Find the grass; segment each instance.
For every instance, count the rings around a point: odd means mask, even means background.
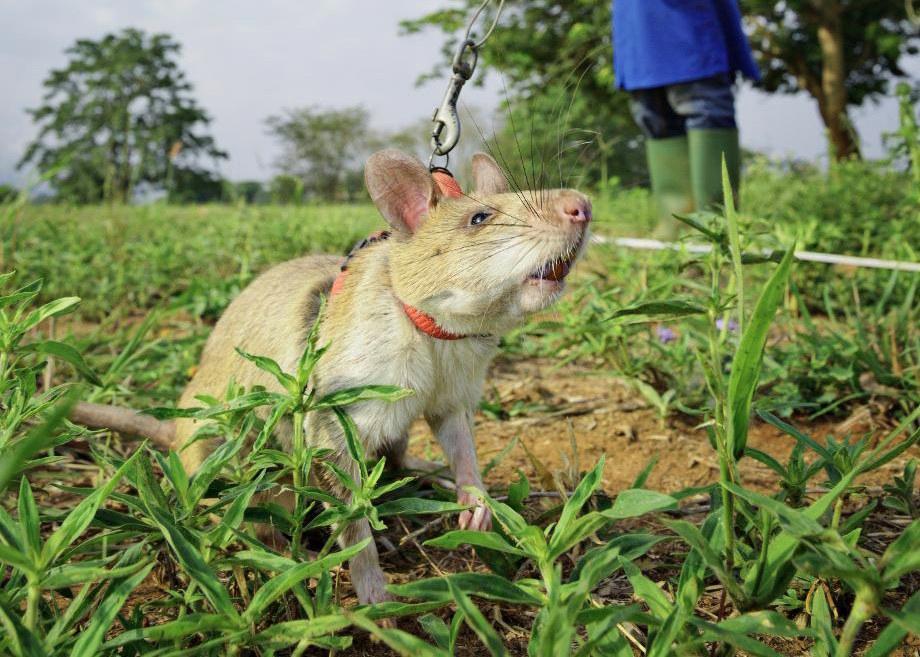
[[[785,646],[817,656],[892,655],[920,623],[914,464],[884,489],[889,530],[882,544],[870,537],[868,521],[881,511],[866,502],[857,478],[903,456],[920,437],[916,391],[918,353],[916,279],[863,273],[853,276],[781,262],[750,262],[763,245],[789,250],[794,225],[811,226],[799,243],[831,249],[850,245],[848,207],[880,213],[890,232],[866,237],[876,256],[911,257],[900,232],[916,215],[909,177],[854,167],[830,173],[782,174],[771,168],[752,172],[740,213],[696,217],[715,248],[706,258],[683,253],[637,254],[597,247],[559,310],[533,322],[504,341],[506,358],[542,355],[613,368],[662,412],[695,413],[708,428],[720,471],[718,483],[702,488],[660,492],[645,488],[646,473],[612,500],[600,492],[604,459],[558,491],[533,491],[524,475],[504,489],[482,492],[497,524],[491,533],[450,531],[427,538],[424,549],[450,556],[477,547],[473,564],[391,587],[399,601],[362,609],[347,605],[336,572],[351,552],[336,550],[332,527],[364,515],[376,526],[428,527],[426,515],[460,512],[449,492],[385,476],[382,462],[367,462],[345,412],[349,402],[368,396],[395,398],[401,391],[378,387],[314,399],[308,374],[324,349],[312,340],[296,372],[283,372],[269,360],[247,355],[281,382],[284,394],[228,387],[225,397],[194,411],[224,443],[197,473],[186,477],[174,455],[92,434],[63,420],[73,400],[113,401],[138,407],[173,406],[214,320],[239,290],[271,263],[309,252],[343,252],[381,222],[370,206],[73,208],[50,206],[0,208],[0,271],[17,270],[0,280],[0,491],[0,655],[328,654],[329,650],[383,651],[360,638],[369,631],[397,654],[664,655],[774,655]],[[359,477],[336,473],[354,494],[348,505],[304,484],[325,462],[302,434],[291,454],[277,449],[273,429],[280,416],[299,418],[324,404],[337,406]],[[819,440],[788,425],[782,413],[841,413],[863,396],[881,397],[895,426],[880,439]],[[631,189],[596,204],[599,232],[631,233],[647,226],[649,203],[644,192]],[[786,464],[746,445],[747,428],[757,415],[789,433],[798,446]],[[777,472],[781,485],[769,496],[744,487],[737,463],[751,457]],[[269,521],[296,540],[289,555],[257,540],[253,525]],[[291,486],[298,500],[293,513],[251,502],[258,492]],[[833,226],[819,218],[831,202],[840,210]],[[615,601],[600,590],[624,586],[628,596]],[[510,644],[506,617],[525,638]],[[704,507],[690,514],[686,502],[702,497]],[[398,630],[378,622],[399,617]]]
[[[83,299],[78,316],[87,321],[97,321],[114,313],[129,315],[160,307],[184,307],[199,317],[214,318],[251,277],[271,264],[312,252],[344,252],[382,221],[371,205],[293,207],[200,206],[76,207],[48,205],[22,208],[3,223],[0,270],[17,270],[19,281],[28,276],[46,281],[42,298],[76,294]]]

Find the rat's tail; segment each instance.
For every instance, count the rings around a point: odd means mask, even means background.
[[[175,425],[174,421],[162,421],[149,416],[143,415],[130,408],[84,402],[78,402],[70,413],[70,421],[94,429],[109,429],[124,434],[144,437],[149,439],[160,447],[168,449],[174,447]]]

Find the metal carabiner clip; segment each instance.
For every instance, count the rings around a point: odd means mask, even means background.
[[[457,105],[460,92],[465,83],[471,78],[478,59],[478,52],[475,41],[467,39],[460,46],[453,60],[452,67],[453,73],[441,103],[435,111],[432,118],[434,124],[431,135],[431,145],[433,149],[431,160],[435,155],[446,156],[456,145],[460,136],[460,123]],[[471,54],[471,59],[464,59],[468,49]]]
[[[435,156],[444,156],[449,158],[449,153],[458,143],[460,135],[460,122],[457,107],[458,97],[463,86],[472,76],[478,61],[478,49],[488,40],[498,23],[504,4],[504,0],[499,0],[494,20],[484,36],[478,42],[473,38],[472,29],[480,15],[491,0],[484,0],[468,23],[464,37],[452,61],[452,75],[440,106],[436,108],[432,118],[433,126],[431,137],[432,154],[429,159],[429,168],[431,168]]]

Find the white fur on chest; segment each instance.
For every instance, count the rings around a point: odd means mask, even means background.
[[[414,420],[420,417],[445,417],[474,410],[481,397],[485,375],[489,364],[496,351],[496,339],[475,337],[454,340],[440,340],[424,334],[412,324],[394,299],[383,299],[361,314],[369,319],[357,320],[344,335],[339,335],[319,365],[319,382],[326,378],[324,371],[334,362],[335,379],[328,383],[338,389],[368,385],[392,385],[411,390],[414,394],[394,402],[371,401],[353,405],[348,409],[370,451],[377,451],[403,438]]]

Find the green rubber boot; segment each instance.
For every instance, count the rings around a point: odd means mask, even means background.
[[[715,205],[723,205],[724,200],[721,171],[721,162],[724,155],[733,191],[735,206],[738,207],[738,186],[740,170],[740,151],[738,130],[734,128],[726,129],[694,129],[688,131],[689,155],[693,195],[697,209],[710,209]]]
[[[660,239],[670,240],[676,238],[681,224],[672,215],[690,213],[694,209],[688,141],[686,136],[646,140],[646,152],[652,192],[657,208],[658,220],[653,235]]]

